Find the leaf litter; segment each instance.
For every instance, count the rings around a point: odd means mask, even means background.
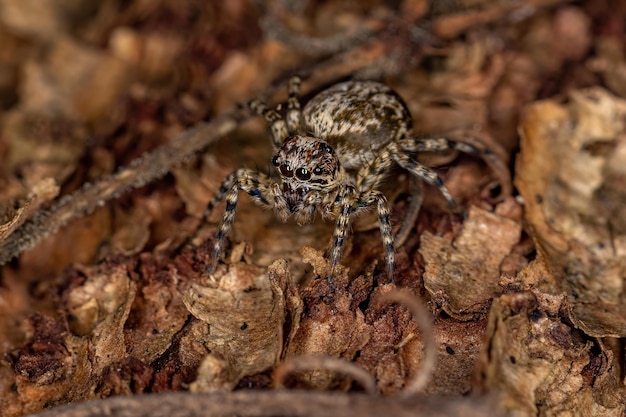
[[[624,168],[624,6],[587,1],[458,2],[448,5],[406,0],[398,10],[374,0],[355,8],[338,1],[275,3],[265,10],[245,0],[223,3],[159,1],[47,2],[32,14],[33,1],[6,1],[0,16],[0,103],[3,107],[0,141],[0,258],[2,262],[0,296],[0,409],[9,417],[45,411],[42,415],[71,416],[82,409],[96,416],[100,406],[83,400],[125,401],[127,412],[159,407],[152,415],[168,415],[169,391],[193,391],[214,399],[235,413],[287,415],[283,403],[305,416],[323,412],[329,403],[336,415],[375,414],[380,406],[392,414],[483,415],[485,410],[513,415],[622,415],[624,411],[623,364],[625,331],[623,230]],[[462,137],[494,153],[484,161],[457,153],[418,156],[437,169],[464,210],[450,210],[435,190],[425,186],[421,211],[398,254],[398,276],[393,284],[386,278],[377,232],[365,218],[348,241],[342,265],[331,284],[325,251],[333,224],[283,225],[242,198],[227,259],[213,276],[206,273],[215,224],[197,225],[204,206],[227,173],[240,166],[269,170],[270,147],[263,124],[233,106],[262,94],[275,104],[287,98],[281,83],[291,73],[303,73],[305,97],[335,81],[352,76],[382,79],[401,94],[413,114],[415,134]],[[404,306],[381,301],[398,286],[426,302],[434,326],[430,334]],[[385,185],[399,217],[411,202],[411,186],[399,176]],[[274,391],[273,371],[312,354],[317,361],[280,378],[287,392]],[[421,393],[407,390],[426,365],[430,345],[436,358]],[[375,389],[350,374],[350,364],[371,376]],[[116,395],[159,393],[150,404]],[[193,414],[202,398],[178,404]],[[335,368],[333,358],[349,362]]]

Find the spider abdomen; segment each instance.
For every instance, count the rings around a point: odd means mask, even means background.
[[[411,128],[411,117],[406,105],[398,95],[388,87],[380,83],[372,81],[350,81],[337,84],[321,92],[310,100],[303,109],[304,132],[325,141],[334,148],[345,169],[357,169],[374,159],[379,149],[390,142],[406,136]]]

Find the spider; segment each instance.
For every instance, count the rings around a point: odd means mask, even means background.
[[[336,219],[330,255],[331,278],[340,259],[352,218],[372,206],[376,206],[380,231],[385,252],[388,277],[392,280],[396,265],[393,233],[390,221],[390,205],[382,192],[377,189],[390,167],[395,163],[426,182],[437,187],[451,206],[456,206],[454,200],[435,171],[417,162],[413,157],[417,152],[456,149],[467,153],[478,154],[479,150],[473,146],[443,138],[430,138],[418,139],[410,137],[412,119],[406,105],[398,94],[382,83],[371,81],[349,81],[336,84],[316,95],[301,110],[299,93],[301,81],[297,76],[289,80],[287,110],[284,118],[260,100],[254,100],[249,103],[251,110],[265,118],[269,124],[274,150],[272,162],[280,177],[279,183],[262,172],[242,168],[235,171],[225,178],[216,194],[208,204],[202,220],[207,219],[216,205],[225,199],[226,206],[215,237],[212,262],[207,271],[213,272],[223,250],[224,242],[232,227],[240,191],[246,192],[256,204],[274,211],[283,222],[292,215],[299,225],[311,222],[315,213],[319,212],[323,218]]]

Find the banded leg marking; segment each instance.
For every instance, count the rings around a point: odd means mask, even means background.
[[[259,115],[263,116],[269,124],[273,145],[275,149],[278,149],[289,135],[289,131],[285,122],[277,111],[268,107],[266,103],[258,99],[256,99],[249,102],[250,109]]]
[[[426,182],[437,187],[446,199],[451,207],[456,207],[457,205],[455,201],[445,186],[439,175],[432,169],[416,161],[404,153],[399,153],[395,155],[396,162],[403,168],[407,170],[417,177],[421,178]]]
[[[288,102],[288,108],[286,117],[287,127],[290,134],[297,134],[302,125],[302,117],[300,101],[300,94],[301,80],[298,76],[290,78],[288,88],[289,95]]]

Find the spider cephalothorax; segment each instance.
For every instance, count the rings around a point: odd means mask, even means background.
[[[272,158],[272,163],[277,169],[282,180],[281,188],[289,213],[295,215],[298,223],[305,223],[311,220],[311,216],[300,217],[299,213],[303,210],[307,210],[307,206],[316,206],[319,210],[322,204],[328,200],[326,197],[339,187],[345,179],[345,173],[332,147],[325,142],[312,137],[295,135],[287,138],[281,147]],[[320,210],[322,215],[325,215],[324,210]]]
[[[309,189],[324,190],[335,185],[343,179],[342,170],[340,163],[331,146],[325,142],[312,137],[294,135],[286,139],[282,146],[275,154],[272,160],[273,165],[277,167],[283,183],[296,188],[305,187]]]
[[[226,199],[226,208],[219,226],[213,248],[213,262],[209,270],[214,269],[222,252],[224,241],[231,229],[240,191],[246,192],[256,204],[273,209],[277,216],[284,220],[292,216],[300,225],[309,222],[317,211],[325,218],[337,218],[330,257],[333,268],[338,264],[352,217],[367,208],[376,206],[383,245],[385,249],[388,275],[391,279],[395,266],[394,238],[390,222],[390,207],[385,197],[377,188],[393,163],[397,164],[428,183],[437,186],[451,205],[455,203],[439,176],[431,169],[417,162],[414,157],[417,152],[453,149],[479,154],[478,149],[466,144],[442,138],[415,139],[409,137],[411,120],[407,107],[397,93],[380,83],[369,81],[353,81],[337,84],[318,94],[301,111],[298,97],[300,80],[294,77],[289,84],[289,100],[285,119],[260,100],[251,101],[250,108],[268,120],[275,152],[272,161],[280,176],[280,184],[265,174],[247,169],[239,169],[227,177],[205,211],[204,218],[208,218],[215,205]]]

